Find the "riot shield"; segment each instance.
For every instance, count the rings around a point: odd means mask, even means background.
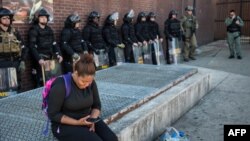
[[[104,49],[100,49],[99,51],[99,55],[98,55],[94,53],[94,58],[95,64],[98,70],[99,69],[103,69],[108,68],[109,64],[108,66],[109,62],[108,55],[105,51]]]
[[[132,46],[133,52],[135,63],[142,64],[143,64],[142,49],[142,47],[140,46],[136,46],[134,45]]]
[[[18,88],[17,73],[16,68],[12,67],[8,68],[0,68],[0,91],[5,91],[16,90]]]
[[[149,44],[143,44],[142,48],[143,60],[144,64],[152,64],[152,59],[151,48],[152,44],[151,43]]]
[[[173,64],[178,64],[178,61],[180,61],[180,55],[181,51],[179,45],[179,40],[176,38],[172,38],[172,41],[169,41],[169,48],[170,62],[175,63]]]
[[[117,65],[120,65],[125,62],[124,49],[117,47],[114,48],[116,60]]]
[[[61,75],[62,73],[61,65],[57,60],[53,59],[54,60],[45,60],[44,67],[41,69],[45,69],[41,71],[44,71],[45,75],[43,79],[45,79],[45,81],[46,81],[51,78],[54,77]]]
[[[166,64],[165,60],[164,55],[162,44],[159,40],[156,40],[153,44],[153,45],[155,52],[156,61],[157,65],[159,65]]]

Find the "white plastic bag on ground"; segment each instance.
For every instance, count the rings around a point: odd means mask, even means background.
[[[173,127],[168,127],[164,133],[159,137],[158,141],[190,141],[185,133],[181,131],[179,131]]]

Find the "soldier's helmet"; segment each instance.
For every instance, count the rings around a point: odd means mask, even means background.
[[[13,13],[8,9],[4,8],[0,8],[0,18],[4,16],[9,16],[12,22],[13,18]]]
[[[65,26],[68,27],[74,28],[76,23],[79,22],[81,21],[79,20],[81,20],[79,15],[77,14],[79,13],[72,13],[74,14],[70,14],[67,18],[65,22]]]
[[[129,12],[124,15],[123,21],[126,22],[132,22],[132,20],[134,17],[134,11],[132,8]]]
[[[38,20],[40,16],[46,16],[47,17],[47,21],[49,21],[49,16],[50,16],[47,11],[43,8],[42,9],[38,11],[34,14],[33,23],[37,23],[40,21]]]
[[[93,21],[93,19],[98,18],[99,19],[100,18],[100,14],[96,11],[93,11],[89,14],[88,19],[89,21]]]
[[[185,9],[185,11],[193,11],[193,7],[191,6],[187,6]]]

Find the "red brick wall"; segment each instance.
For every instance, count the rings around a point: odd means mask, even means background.
[[[148,12],[152,11],[157,14],[157,19],[156,19],[160,26],[161,31],[163,34],[163,26],[164,22],[167,18],[170,10],[175,9],[179,11],[179,18],[187,4],[193,5],[193,0],[55,0],[53,5],[54,9],[54,23],[49,24],[54,30],[56,38],[59,42],[61,29],[63,28],[64,21],[69,14],[75,11],[77,11],[82,18],[82,28],[85,24],[87,15],[93,10],[95,10],[101,13],[101,22],[102,24],[107,15],[117,10],[120,14],[120,19],[118,23],[119,27],[122,23],[122,19],[125,13],[131,9],[134,9],[136,16],[140,11],[144,11]],[[213,0],[197,0],[197,16],[200,23],[200,28],[197,33],[199,45],[213,40],[214,39],[213,34],[213,30],[214,16],[211,10],[213,7]],[[30,64],[31,63],[27,62],[28,68],[26,72],[22,75],[23,79],[22,86],[23,90],[27,90],[32,88],[33,86],[31,82],[30,69]],[[13,26],[17,27],[25,39],[27,38],[27,31],[30,26],[27,24],[16,24]]]

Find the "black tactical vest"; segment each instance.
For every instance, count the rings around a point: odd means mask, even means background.
[[[169,20],[168,28],[169,34],[170,34],[175,37],[178,37],[179,36],[181,27],[180,26],[180,21],[175,19],[171,20]]]
[[[227,25],[227,31],[231,33],[236,32],[240,32],[241,29],[239,25],[236,24],[237,18],[234,18],[232,22],[228,27]]]
[[[82,41],[81,43],[82,39],[81,31],[77,29],[69,29],[71,34],[70,36],[71,36],[68,45],[69,43],[70,47],[72,47],[73,50],[78,53],[82,53],[83,52]]]
[[[110,45],[112,45],[108,42],[111,41],[112,41],[112,43],[116,45],[121,43],[118,32],[115,26],[113,25],[107,25],[109,26],[105,26],[103,30],[104,34],[104,38],[107,44],[108,43]],[[107,37],[105,37],[105,32],[106,34],[109,33],[109,36]]]
[[[37,31],[38,35],[36,41],[37,49],[39,53],[40,51],[42,52],[46,51],[44,52],[50,52],[52,53],[54,38],[52,29],[48,26],[44,26],[46,27],[43,29],[38,26],[40,25],[36,25],[34,29]]]
[[[92,46],[96,49],[104,49],[105,47],[105,43],[102,36],[102,32],[101,28],[97,25],[93,24],[89,24],[84,28],[90,28],[87,31],[91,32],[89,33],[90,37],[89,41],[91,42]]]

